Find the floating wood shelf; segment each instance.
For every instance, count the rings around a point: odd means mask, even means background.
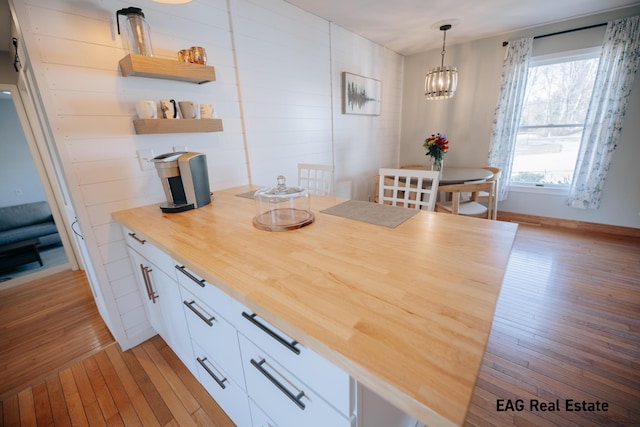
[[[151,134],[174,133],[214,132],[219,132],[223,130],[222,119],[139,119],[133,121],[136,134]]]
[[[129,54],[118,62],[123,76],[133,76],[155,78],[182,81],[201,84],[217,80],[216,79],[214,67],[205,65],[181,62],[174,60],[133,54]]]

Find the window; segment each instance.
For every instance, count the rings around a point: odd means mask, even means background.
[[[583,129],[598,66],[600,48],[533,57],[531,59],[523,108],[518,130],[515,153],[512,166],[511,185],[561,188],[570,186],[576,162]]]

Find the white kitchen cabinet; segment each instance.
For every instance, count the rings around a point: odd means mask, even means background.
[[[277,427],[276,423],[267,416],[265,412],[260,409],[250,398],[249,403],[251,413],[252,421],[253,422],[252,427]]]
[[[242,405],[253,399],[254,407],[251,411],[253,426],[320,426],[353,427],[355,423],[355,383],[347,374],[283,333],[213,285],[204,281],[185,266],[177,264],[176,268],[186,317],[199,365],[198,370],[201,381],[224,410],[238,423],[232,413],[240,413],[231,400],[221,401],[230,391],[224,391],[223,385],[232,382],[232,389],[241,388],[246,392]],[[293,402],[288,386],[296,390],[294,397],[304,388],[304,392],[299,401]],[[205,361],[199,354],[207,355]],[[246,342],[240,346],[239,339]]]
[[[192,341],[196,343],[218,364],[223,368],[244,391],[245,383],[236,329],[207,304],[181,286],[181,294],[188,326]]]
[[[349,417],[355,412],[355,381],[345,372],[283,332],[235,300],[233,303],[235,315],[232,322],[245,337],[269,354],[271,359],[276,360],[288,369],[298,378],[312,389],[345,417]]]
[[[157,301],[157,296],[156,289],[151,287],[151,275],[153,272],[153,284],[157,287],[157,276],[162,274],[158,267],[154,272],[154,265],[148,260],[137,252],[129,249],[129,255],[133,265],[134,271],[139,287],[149,322],[155,331],[164,338],[167,334],[164,327],[165,322],[160,304]]]
[[[207,282],[182,264],[174,263],[174,267],[177,278],[180,285],[209,306],[227,320],[230,320],[233,315],[232,297],[227,294],[215,286]]]
[[[147,315],[151,325],[192,372],[195,372],[195,365],[190,337],[184,312],[178,283],[174,277],[169,276],[167,272],[174,274],[173,261],[169,256],[138,235],[136,240],[129,245],[129,254],[139,286]],[[148,258],[142,255],[146,253]]]
[[[123,226],[123,232],[125,236],[126,243],[129,248],[134,250],[140,254],[167,274],[172,280],[176,281],[176,274],[173,261],[171,257],[163,251],[159,249],[151,243],[142,235],[138,233],[135,233]]]
[[[359,384],[358,393],[358,427],[425,427],[415,418],[405,413],[392,405],[372,391]]]
[[[328,426],[337,427],[355,427],[356,416],[345,417],[318,395],[313,389],[303,382],[267,353],[240,334],[240,343],[248,394],[255,403],[280,427],[324,427]]]
[[[218,364],[214,358],[194,342],[195,359],[197,363],[197,376],[200,382],[219,405],[238,427],[251,427],[252,423],[250,414],[248,398],[245,392],[222,367]]]

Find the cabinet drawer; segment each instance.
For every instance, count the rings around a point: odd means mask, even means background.
[[[350,427],[355,424],[355,417],[348,418],[342,415],[316,394],[317,393],[277,362],[268,354],[256,346],[244,337],[239,337],[248,393],[252,400],[280,427],[324,427],[328,426],[337,427]]]
[[[207,282],[183,265],[174,263],[175,273],[180,284],[186,289],[224,317],[229,320],[233,313],[232,300],[230,296],[213,285]]]
[[[241,388],[245,390],[245,384],[236,329],[225,320],[214,310],[193,294],[180,286],[183,307],[191,338],[195,342],[226,371]]]
[[[238,427],[251,426],[251,420],[248,399],[246,394],[210,356],[207,352],[202,349],[195,341],[193,344],[196,357],[196,362],[199,381],[213,398]]]
[[[168,276],[174,280],[176,280],[176,275],[172,258],[167,254],[149,242],[143,235],[134,232],[123,226],[122,228],[126,243],[131,248],[143,256],[157,267],[164,271]]]
[[[311,350],[303,346],[238,302],[234,300],[235,318],[231,321],[243,335],[267,353],[272,360],[276,360],[290,371],[305,384],[311,388],[347,418],[354,413],[355,405],[355,383],[348,374]]]
[[[249,397],[249,404],[251,413],[252,421],[253,422],[252,427],[277,427],[274,421],[272,421]]]

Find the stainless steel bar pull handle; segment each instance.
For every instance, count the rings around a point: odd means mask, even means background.
[[[298,355],[300,354],[300,349],[295,346],[299,343],[295,340],[290,342],[286,340],[256,319],[257,314],[253,313],[251,315],[243,311],[242,316],[244,317],[260,329],[266,333],[288,349]]]
[[[203,321],[209,326],[213,326],[213,321],[215,320],[215,316],[208,317],[203,314],[192,305],[196,304],[197,303],[193,300],[189,302],[186,301],[186,300],[182,303],[186,306]]]
[[[204,288],[205,286],[205,281],[204,279],[200,279],[195,276],[186,270],[185,266],[183,266],[175,265],[175,268],[194,282],[200,286]]]
[[[273,384],[291,400],[301,409],[304,410],[305,408],[305,404],[301,400],[305,395],[304,391],[300,391],[297,395],[294,394],[283,385],[265,369],[261,366],[267,361],[263,358],[260,362],[256,362],[253,358],[249,361],[253,366]]]
[[[151,294],[149,280],[145,269],[146,267],[142,264],[139,265],[141,272],[141,273],[146,290],[148,298],[149,299],[151,299]]]
[[[139,238],[135,233],[130,232],[128,235],[141,244],[145,244],[147,240]]]
[[[197,360],[198,362],[222,389],[226,389],[226,384],[225,386],[224,382],[228,381],[226,377],[221,379],[205,364],[205,361],[207,361],[207,358],[199,358],[198,356]]]
[[[148,295],[148,299],[152,301],[155,305],[158,296],[153,289],[151,279],[149,275],[150,272],[154,270],[142,264],[140,264],[140,267],[143,279],[146,289]]]

